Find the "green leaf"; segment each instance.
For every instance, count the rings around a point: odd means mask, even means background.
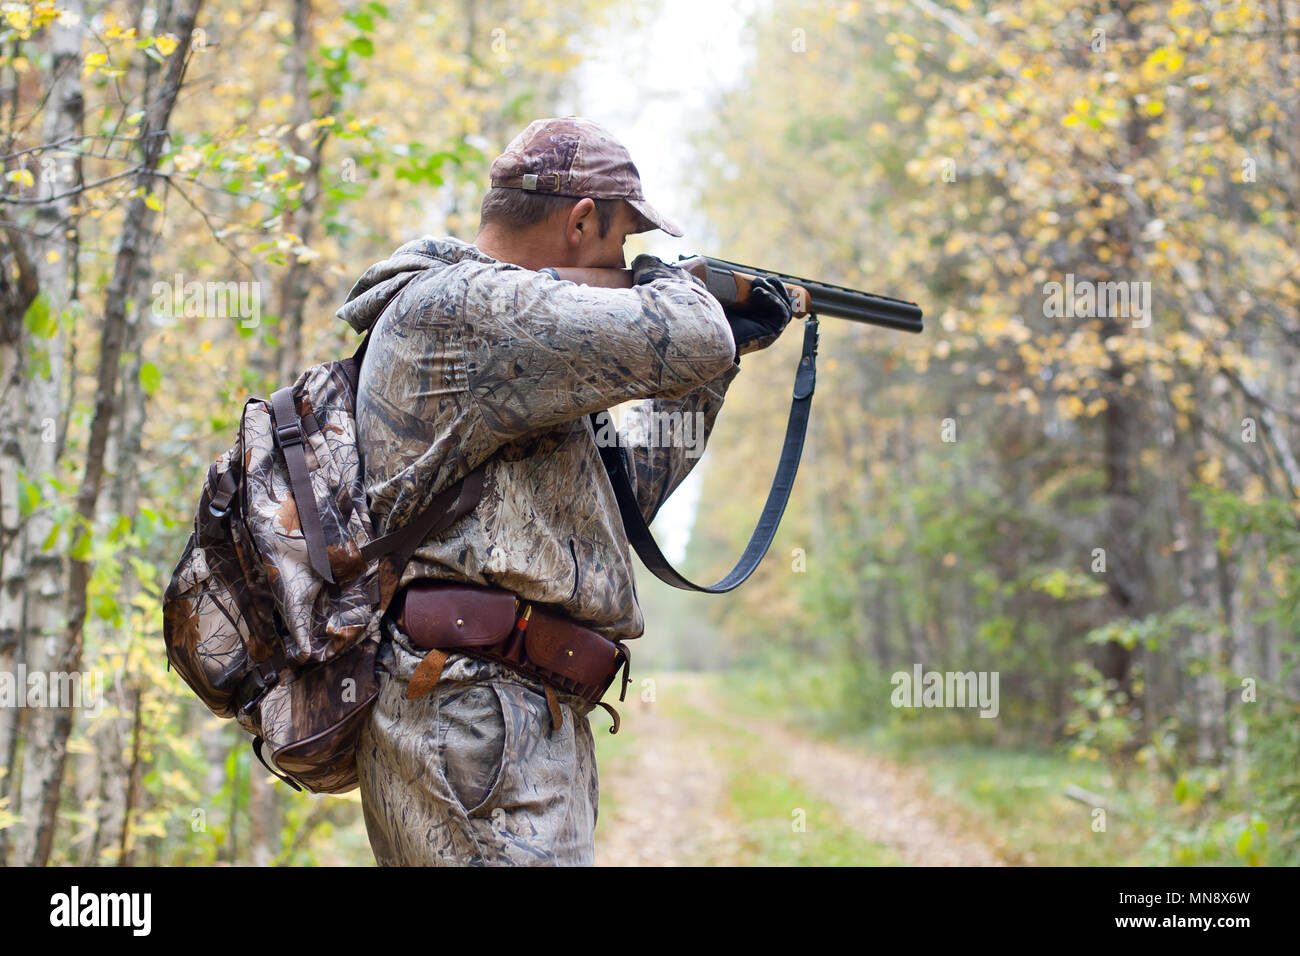
[[[52,529],[43,543],[41,549],[43,552],[51,550],[57,542],[61,529],[60,525],[56,524]]]
[[[48,297],[43,292],[36,297],[28,308],[24,318],[24,324],[34,337],[43,339],[52,337],[56,333],[58,325],[57,318],[50,310]]]
[[[363,11],[353,11],[344,14],[343,19],[351,23],[363,32],[372,32],[374,28],[373,17],[369,12]]]
[[[116,600],[111,593],[101,593],[94,598],[93,609],[96,616],[103,620],[115,620],[119,616],[120,610]]]
[[[20,478],[19,493],[20,517],[25,518],[35,511],[41,501],[41,493],[38,485],[24,478]]]
[[[89,557],[91,550],[91,537],[88,532],[82,531],[75,540],[69,552],[69,556],[72,560],[81,561],[86,561]]]
[[[367,58],[372,56],[374,52],[374,46],[373,42],[370,38],[363,36],[357,36],[349,44],[349,49],[360,57]]]
[[[153,362],[146,362],[141,365],[139,375],[140,383],[147,395],[154,395],[162,384],[162,374],[158,367]]]

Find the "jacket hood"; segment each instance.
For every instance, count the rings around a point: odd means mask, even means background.
[[[371,266],[354,284],[336,315],[359,333],[367,332],[395,296],[414,278],[429,269],[441,269],[467,258],[490,262],[495,261],[471,244],[451,237],[441,238],[426,236],[403,245],[387,258]]]

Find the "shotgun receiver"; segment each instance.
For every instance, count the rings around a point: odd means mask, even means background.
[[[784,283],[794,301],[796,319],[809,315],[828,316],[915,333],[923,332],[922,311],[916,303],[745,265],[711,257],[698,255],[690,257],[681,256],[675,264],[700,278],[713,296],[724,305],[742,305],[747,301],[752,278],[757,274],[769,275]],[[631,270],[607,268],[555,268],[560,277],[581,284],[617,288],[630,288],[632,284]]]

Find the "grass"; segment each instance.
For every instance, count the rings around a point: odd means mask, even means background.
[[[1263,834],[1246,833],[1259,825],[1256,816],[1239,808],[1175,802],[1166,785],[1151,786],[1137,773],[1122,785],[1103,763],[1073,759],[1061,751],[1000,746],[977,738],[988,729],[969,714],[900,712],[887,707],[873,710],[856,701],[881,698],[848,686],[852,677],[823,671],[781,672],[751,670],[720,674],[715,689],[729,712],[774,717],[810,735],[881,755],[923,771],[931,791],[952,811],[945,824],[980,838],[1012,865],[1084,866],[1151,865],[1240,865],[1265,860],[1259,848]],[[1093,807],[1064,796],[1071,784],[1106,798],[1104,818]],[[836,701],[851,701],[837,709]]]

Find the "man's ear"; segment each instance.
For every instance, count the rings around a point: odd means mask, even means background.
[[[571,247],[578,247],[586,233],[585,226],[594,221],[595,203],[590,197],[583,197],[570,209],[566,218],[565,231],[565,241]]]

